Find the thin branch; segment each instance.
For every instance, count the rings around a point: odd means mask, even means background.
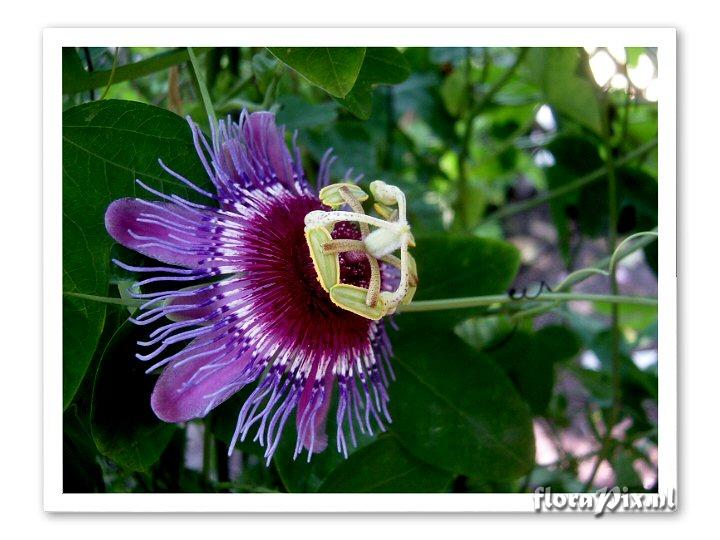
[[[569,293],[560,292],[556,293],[545,293],[536,297],[517,299],[513,298],[506,294],[455,298],[434,300],[416,301],[404,306],[399,306],[398,311],[405,312],[419,312],[454,309],[461,309],[502,304],[520,305],[524,303],[570,301],[586,301],[602,303],[657,306],[657,298],[653,297],[619,295],[615,294],[608,295],[584,293]]]
[[[593,182],[606,177],[608,169],[607,164],[592,172],[556,189],[540,194],[532,199],[507,205],[494,212],[486,217],[482,222],[487,222],[494,221],[512,216],[516,214],[524,212],[561,196],[579,189]],[[658,143],[657,138],[642,145],[636,149],[615,160],[614,167],[618,167],[634,160],[644,155],[648,152],[657,147]]]
[[[184,62],[188,60],[188,52],[184,47],[161,53],[140,61],[117,67],[113,75],[113,70],[96,70],[84,77],[74,77],[63,81],[63,94],[72,94],[106,86],[111,78],[116,84],[122,82],[139,78]],[[194,49],[198,56],[211,49],[206,47]]]

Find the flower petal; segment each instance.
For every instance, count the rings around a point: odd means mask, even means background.
[[[268,173],[277,177],[277,179],[288,187],[292,187],[294,182],[293,177],[292,159],[284,140],[284,130],[277,128],[275,121],[275,114],[262,111],[250,114],[244,126],[244,133],[250,150],[256,162],[266,164],[269,169]]]
[[[182,290],[186,294],[170,297],[165,303],[165,316],[172,321],[183,321],[207,319],[220,308],[232,302],[237,302],[243,291],[239,278],[218,283],[193,286]]]
[[[194,341],[174,360],[164,369],[155,386],[151,399],[152,409],[159,418],[167,422],[180,422],[202,417],[237,392],[247,381],[245,376],[247,368],[252,359],[252,350],[246,350],[238,353],[239,347],[227,347],[228,339],[215,343],[209,342],[203,345],[199,339]]]
[[[211,243],[214,234],[208,224],[214,220],[214,213],[210,209],[202,210],[188,209],[176,204],[144,201],[139,199],[126,198],[114,201],[108,208],[105,215],[105,226],[110,235],[123,246],[165,263],[195,268],[212,266],[213,253]]]

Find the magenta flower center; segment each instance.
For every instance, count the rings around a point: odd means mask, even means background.
[[[264,307],[266,316],[282,323],[283,328],[293,328],[293,335],[304,336],[304,345],[313,350],[342,350],[349,347],[361,350],[367,347],[367,338],[370,321],[340,308],[333,304],[328,294],[319,283],[304,237],[304,216],[310,211],[324,208],[315,197],[293,197],[279,201],[260,219],[273,223],[272,229],[257,225],[267,233],[257,237],[263,244],[255,246],[258,251],[267,254],[261,259],[270,263],[267,267],[256,268],[258,282],[273,283],[277,290],[274,296],[277,300]],[[371,273],[365,254],[346,253],[341,256],[341,280],[345,283],[366,287]],[[339,223],[333,233],[333,237],[360,239],[360,232],[354,223]],[[274,235],[277,230],[284,232],[282,236]],[[249,275],[251,281],[255,276]],[[293,299],[290,303],[285,299]]]

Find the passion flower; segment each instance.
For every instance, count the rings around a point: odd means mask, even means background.
[[[148,371],[163,368],[151,398],[152,410],[165,422],[181,422],[202,417],[248,384],[256,385],[240,409],[230,451],[253,430],[255,440],[264,446],[268,462],[278,445],[284,427],[294,411],[297,430],[295,457],[305,448],[309,458],[327,447],[326,422],[334,388],[337,383],[337,450],[347,455],[346,433],[355,445],[355,430],[372,433],[390,421],[387,387],[392,374],[392,348],[385,328],[387,316],[411,299],[417,283],[415,264],[407,249],[414,244],[406,218],[404,194],[397,188],[377,180],[370,185],[379,217],[365,214],[362,204],[369,196],[351,180],[330,184],[331,152],[326,152],[319,166],[316,189],[308,182],[294,141],[291,153],[272,113],[260,112],[211,123],[212,137],[210,143],[195,123],[188,119],[198,155],[216,192],[205,191],[159,162],[167,173],[208,199],[204,205],[161,192],[137,181],[158,200],[120,199],[108,206],[105,218],[107,231],[118,243],[169,266],[131,266],[114,261],[130,271],[153,274],[136,284],[134,295],[145,300],[133,322],[144,325],[166,320],[138,345],[149,350],[135,356],[153,364]],[[169,283],[176,286],[162,291],[146,289]]]

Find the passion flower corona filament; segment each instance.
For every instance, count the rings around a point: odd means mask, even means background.
[[[348,441],[356,445],[356,430],[372,434],[390,422],[387,387],[394,375],[390,363],[392,352],[383,317],[393,314],[399,305],[410,301],[417,285],[417,269],[408,249],[415,244],[407,222],[405,197],[399,189],[377,180],[370,185],[378,217],[366,214],[362,205],[369,197],[347,173],[345,182],[330,184],[331,151],[322,157],[317,176],[317,190],[307,181],[295,142],[290,152],[271,112],[243,113],[237,123],[229,119],[211,124],[212,136],[209,142],[196,124],[189,120],[197,154],[215,189],[208,192],[159,162],[166,172],[207,200],[203,204],[154,189],[137,180],[156,200],[128,198],[114,201],[105,212],[106,229],[117,242],[165,265],[133,266],[115,260],[123,269],[149,274],[132,288],[136,297],[146,300],[133,322],[149,326],[148,339],[137,344],[144,349],[136,357],[151,364],[148,371],[163,369],[151,397],[152,410],[165,422],[182,422],[202,417],[247,385],[256,385],[240,409],[230,449],[250,435],[264,447],[268,463],[293,412],[297,435],[294,457],[306,448],[309,457],[327,447],[326,422],[336,387],[337,450],[347,456]]]

